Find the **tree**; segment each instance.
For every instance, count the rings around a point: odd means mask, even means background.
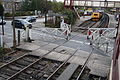
[[[25,0],[23,3],[22,8],[23,11],[29,11],[30,9],[30,1],[29,0]]]
[[[64,11],[64,4],[61,2],[52,2],[52,8],[53,12],[59,13],[60,12]]]
[[[45,5],[45,3],[46,5],[45,0],[30,0],[32,1],[28,0],[25,0],[23,3],[23,7],[21,8],[25,11],[33,11],[38,10],[44,12],[45,12],[46,8]],[[48,5],[47,3],[47,7],[51,7]]]
[[[77,17],[74,11],[69,9],[64,9],[66,10],[62,11],[62,14],[66,15],[65,21],[67,22],[65,23],[72,24],[72,26],[75,22],[77,18]]]
[[[36,10],[35,9],[40,11],[43,12],[44,12],[46,8],[45,5],[45,0],[32,0],[31,4],[31,9],[33,6],[32,5],[34,5],[35,8],[32,10]]]
[[[63,3],[59,2],[55,2],[47,1],[47,2],[46,4],[46,0],[34,0],[28,1],[30,0],[25,0],[23,3],[23,8],[22,6],[23,10],[27,11],[31,11],[38,10],[42,12],[43,14],[46,10],[49,11],[47,10],[52,10],[57,13],[62,11],[64,8],[64,7]],[[45,7],[45,5],[46,5],[46,6]]]
[[[0,1],[0,16],[3,16],[4,8],[2,4],[1,3]]]

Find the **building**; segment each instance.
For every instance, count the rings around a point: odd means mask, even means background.
[[[20,10],[22,2],[24,1],[22,0],[0,0],[2,3],[5,10],[5,13],[11,12],[10,13],[12,12],[12,1],[14,1],[15,9],[16,11]]]

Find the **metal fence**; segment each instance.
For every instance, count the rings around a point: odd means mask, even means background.
[[[90,44],[91,44],[95,46],[100,49],[101,49],[106,53],[107,53],[113,50],[113,44],[117,33],[117,29],[115,28],[90,28],[88,29],[87,38],[90,42]]]

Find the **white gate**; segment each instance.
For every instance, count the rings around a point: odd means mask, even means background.
[[[4,39],[3,41],[3,36],[4,35],[0,34],[0,47],[3,47],[4,43],[3,45],[4,41],[3,43]]]
[[[51,38],[57,39],[58,38],[63,38],[67,40],[68,40],[71,32],[71,25],[64,23],[64,18],[61,23],[60,28],[45,28],[47,27],[43,28],[38,28],[33,30],[39,31],[37,32],[44,38],[42,39],[46,39],[50,37]]]
[[[116,37],[117,29],[115,28],[90,28],[88,29],[87,38],[90,42],[90,44],[91,44],[97,47],[98,48],[102,49],[103,51],[107,53],[113,50],[113,46],[115,37]]]
[[[50,28],[46,27],[40,28],[36,28],[29,30],[29,34],[30,32],[29,36],[32,37],[31,35],[35,36],[34,35],[34,34],[38,35],[38,38],[40,36],[41,37],[45,40],[49,38],[50,39],[58,39],[56,38],[60,39],[59,38],[68,40],[71,32],[71,25],[64,23],[64,18],[61,23],[60,28]],[[25,30],[20,30],[21,32],[21,36],[24,40],[26,36],[26,34]],[[18,30],[19,30],[19,29],[18,28]]]

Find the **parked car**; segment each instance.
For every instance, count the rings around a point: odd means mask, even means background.
[[[32,23],[29,22],[23,19],[17,19],[13,21],[12,22],[11,24],[12,26],[14,21],[15,27],[15,28],[24,29],[25,29],[26,25],[27,26],[31,29],[32,27]]]
[[[26,21],[31,22],[36,22],[36,17],[32,16],[28,16],[26,19]]]
[[[4,21],[3,19],[3,25],[7,24],[6,23],[5,19]],[[0,19],[0,25],[2,25],[2,19]]]

